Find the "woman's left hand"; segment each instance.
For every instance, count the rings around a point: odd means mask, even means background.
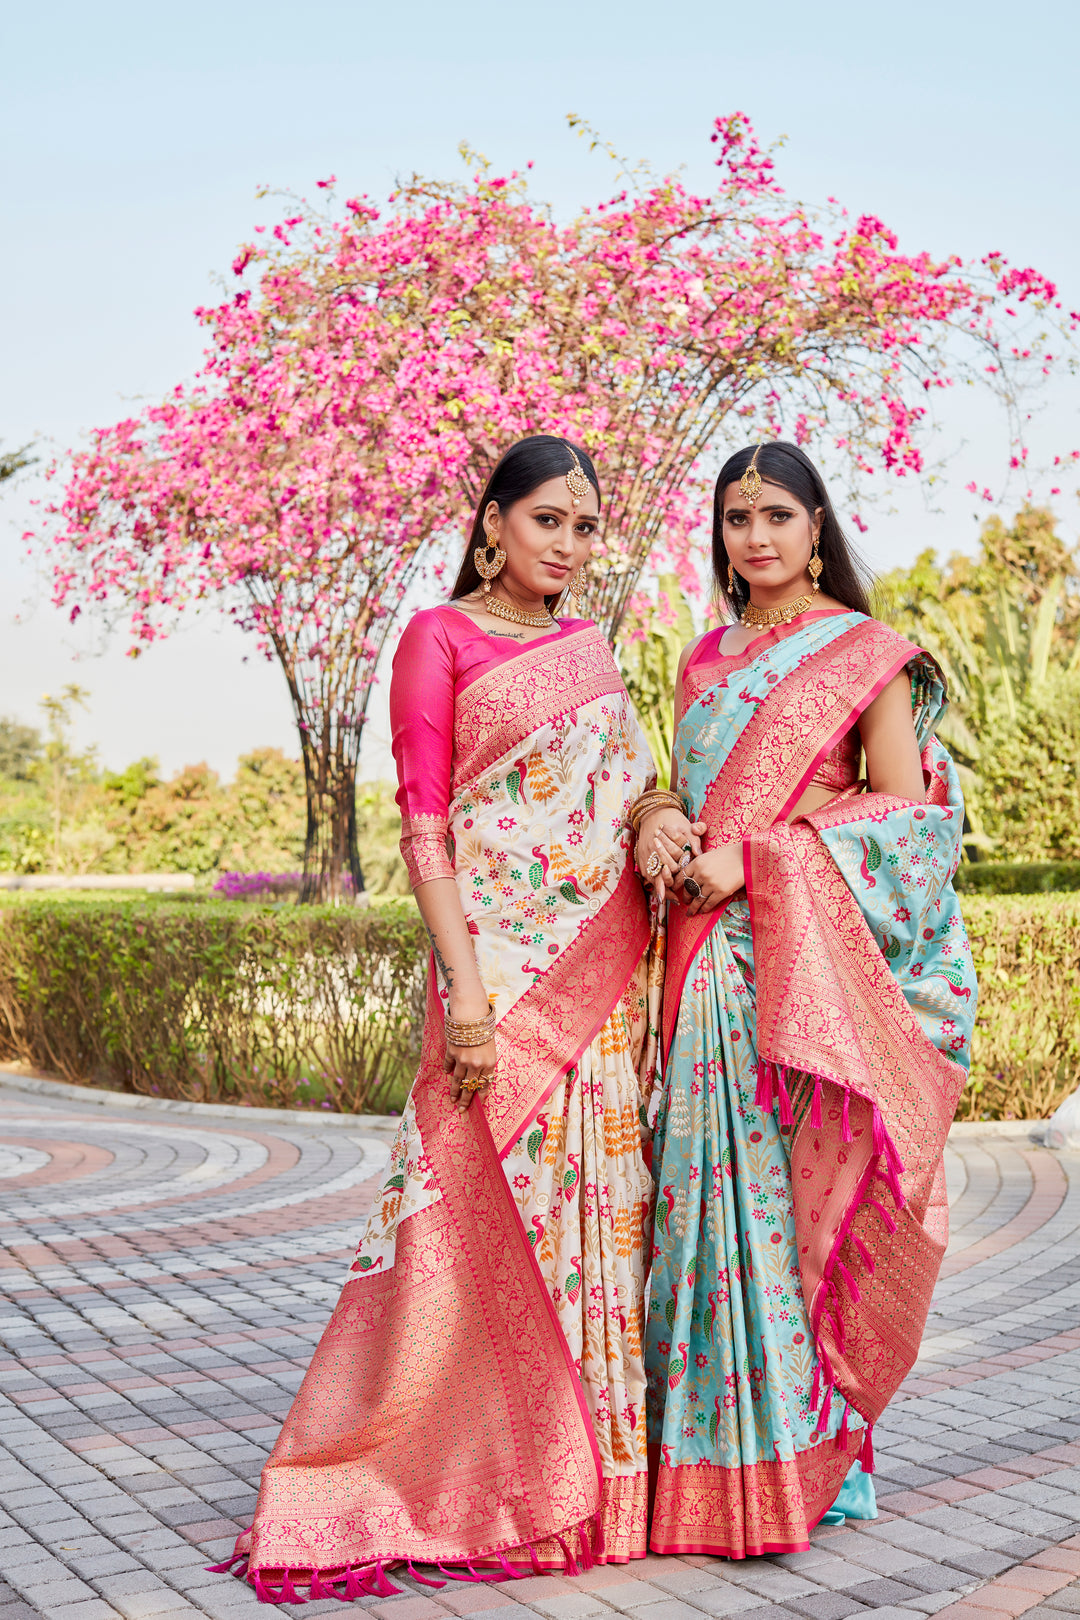
[[[678,898],[687,905],[688,916],[713,910],[744,886],[743,842],[739,840],[722,845],[704,852],[679,869],[675,876]],[[698,895],[685,893],[686,879],[690,879],[701,888]]]

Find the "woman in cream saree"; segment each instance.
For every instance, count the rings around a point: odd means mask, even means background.
[[[650,1545],[654,1551],[745,1555],[799,1550],[832,1503],[860,1517],[873,1516],[871,1427],[914,1362],[947,1235],[942,1150],[966,1072],[975,1001],[975,973],[951,879],[960,854],[963,808],[955,769],[932,731],[945,703],[940,675],[927,655],[866,614],[821,477],[797,447],[776,443],[732,457],[717,483],[716,574],[745,629],[710,631],[683,656],[673,778],[687,816],[670,811],[642,826],[640,861],[649,853],[684,901],[671,907],[664,1018],[664,1087],[655,1143],[657,1210],[647,1341],[650,1440],[658,1474]],[[857,781],[864,747],[871,791]]]
[[[388,1593],[387,1567],[404,1564],[422,1581],[494,1578],[644,1555],[647,1505],[642,1345],[651,1184],[642,1153],[640,1068],[646,1030],[648,907],[631,858],[626,809],[653,780],[652,761],[607,643],[589,620],[554,620],[549,609],[583,570],[600,511],[596,475],[584,451],[542,436],[513,446],[491,476],[451,602],[413,617],[396,654],[391,706],[403,822],[402,850],[434,945],[421,1064],[351,1273],[264,1472],[253,1526],[236,1544],[242,1572],[265,1601]],[[476,563],[492,570],[494,590],[482,594]]]

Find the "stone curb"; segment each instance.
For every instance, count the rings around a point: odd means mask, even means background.
[[[330,1128],[362,1129],[393,1136],[397,1130],[398,1116],[378,1116],[198,1103],[157,1098],[65,1083],[42,1074],[26,1075],[17,1066],[0,1063],[0,1087],[33,1094],[59,1096],[94,1105],[120,1107],[143,1111],[190,1114],[200,1116],[317,1126],[321,1129]],[[999,1136],[1020,1136],[1041,1143],[1047,1122],[1042,1120],[955,1122],[950,1128],[950,1136],[968,1140],[982,1135]]]
[[[393,1138],[399,1122],[398,1116],[353,1115],[313,1110],[291,1110],[219,1104],[203,1104],[181,1100],[156,1098],[67,1083],[41,1074],[27,1075],[14,1066],[0,1063],[0,1089],[64,1098],[92,1105],[117,1107],[155,1113],[171,1113],[257,1122],[270,1122],[302,1127],[361,1130]]]

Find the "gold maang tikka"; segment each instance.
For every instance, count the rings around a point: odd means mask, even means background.
[[[573,447],[564,441],[564,445],[573,460],[573,467],[566,473],[565,478],[572,501],[572,506],[575,511],[583,498],[589,493],[590,482]]]
[[[762,489],[762,478],[757,469],[757,462],[761,447],[760,443],[755,449],[751,461],[739,481],[740,494],[750,506],[754,507]]]

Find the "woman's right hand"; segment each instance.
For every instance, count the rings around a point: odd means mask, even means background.
[[[497,1062],[497,1050],[494,1038],[480,1046],[458,1046],[447,1040],[446,1065],[448,1071],[451,1098],[460,1111],[466,1111],[477,1094],[484,1095],[494,1078]],[[460,1022],[478,1022],[487,1016],[489,1005],[486,995],[481,994],[477,997],[470,996],[467,1001],[452,1003],[449,1009],[450,1016]]]
[[[705,822],[691,823],[686,815],[670,806],[662,805],[643,818],[639,826],[636,848],[636,861],[639,872],[645,881],[653,886],[659,900],[673,891],[675,874],[683,857],[691,860],[702,852],[702,837],[707,829]],[[648,866],[650,859],[655,853],[661,860],[660,872],[649,873]]]

